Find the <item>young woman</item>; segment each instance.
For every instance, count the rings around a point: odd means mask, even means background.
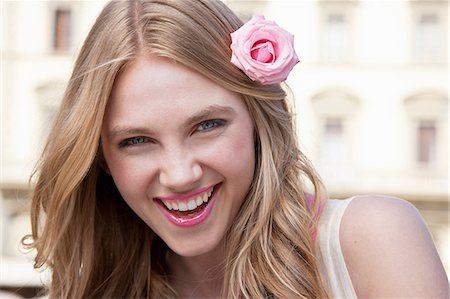
[[[115,1],[108,4],[95,23],[78,57],[60,109],[35,175],[36,179],[32,205],[32,232],[27,245],[37,249],[36,267],[49,266],[53,273],[49,291],[50,298],[383,298],[389,297],[448,298],[448,282],[429,234],[416,210],[409,204],[401,200],[378,196],[357,197],[343,201],[325,200],[318,177],[297,145],[292,116],[281,83],[298,60],[292,47],[292,36],[264,18],[256,17],[244,26],[222,2],[198,0],[153,0],[149,1]]]

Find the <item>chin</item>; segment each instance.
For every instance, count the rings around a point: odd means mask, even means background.
[[[200,256],[208,254],[213,254],[216,252],[220,252],[224,249],[220,247],[223,246],[223,242],[214,238],[213,240],[190,240],[186,242],[182,242],[175,244],[168,244],[168,247],[175,253],[180,256],[188,258]]]

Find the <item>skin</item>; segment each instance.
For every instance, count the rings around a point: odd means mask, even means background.
[[[416,208],[409,203],[400,199],[384,196],[362,196],[354,198],[343,215],[340,230],[340,240],[343,253],[350,276],[358,298],[436,298],[449,299],[449,283],[441,262],[428,230]]]
[[[244,102],[240,96],[225,89],[190,69],[164,58],[150,57],[140,57],[125,69],[117,79],[115,83],[102,130],[101,141],[107,167],[124,199],[140,218],[144,221],[164,240],[171,250],[168,257],[173,285],[183,297],[216,297],[222,281],[221,274],[223,254],[223,239],[240,208],[253,178],[255,159],[252,121]],[[217,184],[221,184],[210,215],[201,223],[188,227],[180,227],[170,222],[161,211],[157,197],[186,195]]]

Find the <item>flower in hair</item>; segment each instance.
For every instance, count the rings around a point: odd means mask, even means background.
[[[231,46],[232,53],[231,62],[243,71],[251,80],[259,82],[263,84],[269,84],[280,83],[285,80],[292,69],[299,61],[294,49],[294,37],[292,34],[278,26],[275,22],[267,20],[261,15],[256,15],[249,21],[240,28],[231,34],[232,41]]]

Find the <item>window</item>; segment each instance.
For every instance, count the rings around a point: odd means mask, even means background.
[[[71,12],[69,9],[65,9],[57,8],[54,13],[54,41],[53,45],[55,50],[66,51],[70,49],[71,45]]]
[[[315,162],[321,175],[328,184],[346,184],[352,182],[354,175],[354,167],[352,159],[353,141],[356,115],[359,105],[359,100],[355,97],[347,92],[336,90],[329,90],[320,93],[311,98],[318,122],[317,133],[317,152],[318,156]]]
[[[435,62],[439,56],[440,46],[439,29],[439,17],[435,14],[426,13],[418,16],[416,23],[415,34],[414,56],[415,62]]]
[[[353,9],[354,4],[351,2],[320,2],[320,18],[319,37],[320,61],[328,63],[343,63],[347,62],[351,59],[352,45]]]
[[[39,126],[42,130],[42,135],[38,140],[45,141],[49,133],[57,111],[58,107],[63,96],[65,85],[66,87],[66,82],[62,81],[49,81],[41,85],[36,88],[36,94],[39,105],[39,115],[40,121]]]
[[[434,121],[420,121],[417,130],[417,161],[422,164],[433,164],[436,160],[436,148],[437,130],[436,125]]]
[[[448,17],[446,13],[448,9],[448,5],[447,1],[411,1],[412,9],[412,48],[411,50],[413,62],[420,63],[445,63],[447,59],[448,29],[447,27]]]
[[[417,94],[405,99],[405,112],[409,119],[408,133],[409,145],[406,154],[411,164],[418,173],[422,173],[425,168],[434,172],[447,172],[448,140],[448,97],[444,94],[433,92],[425,92]]]
[[[346,151],[346,142],[344,138],[344,128],[342,119],[336,118],[327,118],[324,123],[321,151],[321,162],[326,165],[332,165],[336,167],[340,167],[345,165],[346,159],[345,155]]]
[[[346,56],[348,52],[349,41],[348,32],[348,24],[346,20],[346,16],[341,13],[331,13],[326,16],[324,22],[322,30],[321,40],[321,60],[325,62],[343,62],[347,60]]]

